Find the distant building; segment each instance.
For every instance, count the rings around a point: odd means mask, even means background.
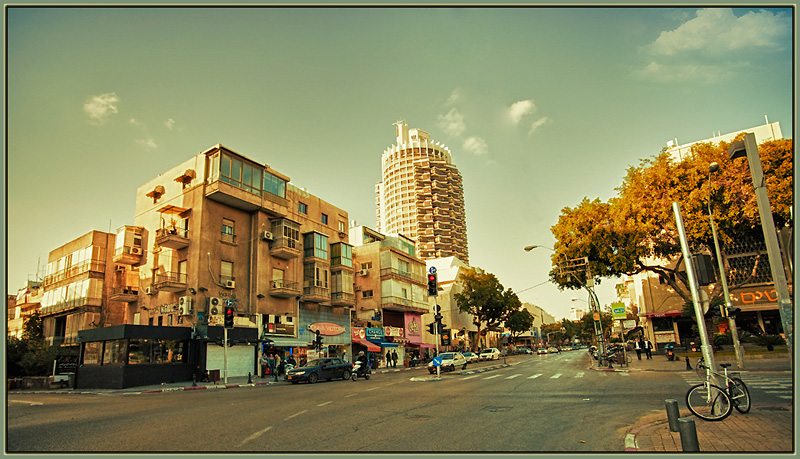
[[[19,290],[16,296],[8,295],[7,326],[7,336],[12,337],[21,338],[24,330],[24,321],[27,316],[36,311],[40,310],[43,293],[41,286],[41,282],[33,281],[28,281],[27,286]]]
[[[455,255],[449,257],[427,260],[426,264],[429,271],[431,267],[435,267],[438,279],[438,295],[435,299],[435,303],[441,307],[442,322],[446,327],[446,335],[449,339],[450,344],[449,348],[440,344],[439,349],[448,349],[469,350],[478,332],[477,326],[473,322],[473,315],[459,311],[455,295],[463,291],[463,287],[461,283],[461,277],[470,267]],[[480,337],[480,348],[498,345],[502,328],[488,330],[484,327],[481,331],[486,334]],[[434,312],[432,311],[422,317],[425,324],[434,322]]]
[[[725,134],[718,134],[706,139],[679,145],[677,138],[666,143],[665,150],[676,160],[681,160],[690,155],[692,146],[703,143],[709,143],[718,144],[724,141],[730,143],[736,136],[742,132],[754,133],[756,139],[756,143],[760,144],[766,141],[783,139],[779,122],[769,123],[767,119],[767,124]]]
[[[431,139],[428,133],[420,129],[408,129],[406,122],[397,122],[396,127],[396,144],[386,149],[382,156],[382,181],[376,185],[377,231],[384,234],[401,234],[415,241],[418,256],[424,260],[455,256],[465,263],[469,264],[464,199],[461,174],[452,163],[451,153],[447,147]]]

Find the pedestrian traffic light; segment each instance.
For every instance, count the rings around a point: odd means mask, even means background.
[[[318,350],[322,350],[323,339],[319,331],[320,330],[315,330],[315,338],[314,347]]]
[[[438,333],[440,334],[444,334],[444,332],[446,325],[440,321],[436,324],[438,324]]]
[[[435,332],[434,328],[436,324],[437,323],[434,322],[427,324],[428,329],[428,333],[433,334],[435,334]]]
[[[437,273],[428,273],[427,276],[428,282],[427,287],[428,285],[428,296],[438,296]]]
[[[711,256],[706,254],[693,254],[692,257],[696,275],[697,275],[697,283],[701,286],[705,286],[716,282],[716,276],[713,265]]]
[[[234,314],[235,312],[233,307],[231,306],[226,306],[225,308],[224,323],[224,327],[227,328],[233,328],[234,326]]]

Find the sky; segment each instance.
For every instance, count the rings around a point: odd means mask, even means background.
[[[133,222],[136,187],[218,143],[291,177],[292,183],[347,211],[358,224],[376,228],[374,186],[381,178],[381,154],[395,142],[394,123],[401,119],[448,146],[463,179],[470,264],[495,274],[501,283],[560,320],[574,307],[586,309],[586,292],[560,290],[548,281],[551,253],[546,248],[524,252],[525,245],[555,246],[551,230],[563,208],[576,206],[584,197],[606,200],[614,196],[627,169],[656,154],[674,137],[682,144],[764,124],[779,121],[785,138],[794,137],[792,9],[788,8],[476,7],[454,7],[62,8],[7,8],[6,13],[6,248],[7,290],[13,294],[44,269],[50,251],[92,230],[108,231]],[[612,303],[617,279],[604,279],[596,291],[602,304]]]

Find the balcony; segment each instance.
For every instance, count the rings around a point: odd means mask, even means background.
[[[381,279],[394,278],[402,280],[421,285],[427,285],[427,280],[425,275],[419,274],[415,274],[410,272],[402,271],[396,268],[381,268]]]
[[[330,300],[330,291],[328,288],[320,287],[303,287],[303,294],[300,301],[306,302],[321,303],[326,302]]]
[[[138,287],[130,286],[126,286],[124,287],[117,287],[113,288],[109,296],[110,300],[130,303],[138,301]]]
[[[141,262],[144,251],[141,246],[122,246],[124,247],[117,248],[113,257],[113,262],[118,264],[135,265]]]
[[[342,306],[347,307],[355,305],[355,297],[354,293],[338,292],[332,292],[331,295],[331,305],[336,306]]]
[[[271,280],[268,292],[270,296],[281,298],[287,298],[296,296],[301,294],[298,282],[293,282],[281,279],[279,280]]]
[[[156,244],[162,247],[178,250],[188,247],[190,241],[188,237],[188,230],[182,228],[170,227],[165,228],[160,228],[156,230]]]
[[[395,296],[381,297],[381,308],[401,312],[412,312],[424,314],[430,312],[428,303],[418,302],[407,298],[403,298]]]
[[[154,286],[158,291],[177,292],[185,291],[187,288],[187,275],[184,273],[176,273],[168,272],[166,273],[156,274],[155,279]]]
[[[84,311],[89,312],[100,312],[102,303],[102,297],[82,297],[58,302],[49,306],[45,306],[40,309],[40,315],[44,317],[45,316],[72,311],[79,308]]]
[[[270,244],[270,255],[274,257],[287,260],[297,258],[300,254],[300,241],[286,237],[276,237]]]

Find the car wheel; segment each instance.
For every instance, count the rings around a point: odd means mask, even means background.
[[[316,383],[319,379],[319,377],[317,373],[311,373],[308,378],[308,382],[312,384]]]
[[[450,371],[454,371],[455,369],[455,365],[453,364],[451,364],[450,369]]]
[[[342,377],[344,381],[345,380],[350,379],[351,375],[351,374],[350,370],[344,370],[343,373]]]

